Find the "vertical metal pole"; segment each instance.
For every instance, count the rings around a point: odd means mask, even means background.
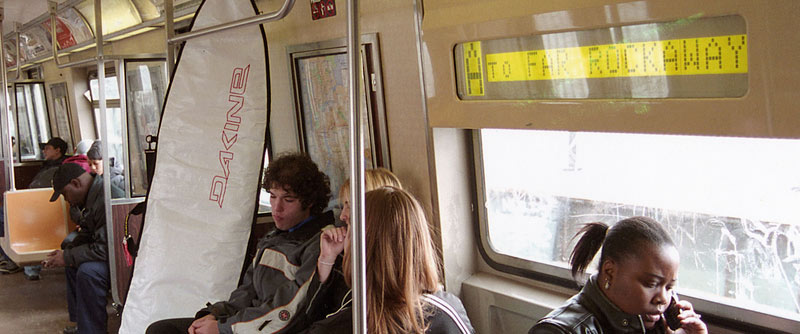
[[[359,99],[360,47],[360,38],[358,24],[358,7],[357,0],[348,0],[347,12],[348,24],[348,43],[347,47],[348,53],[350,108],[350,181],[350,201],[352,210],[350,227],[352,231],[352,245],[353,273],[352,277],[353,311],[353,333],[363,334],[367,332],[367,312],[365,240],[364,180],[363,173],[364,169],[362,124]]]
[[[12,191],[16,190],[15,185],[13,150],[13,145],[11,141],[11,127],[9,115],[11,111],[8,93],[8,81],[6,64],[5,59],[5,52],[3,36],[2,24],[4,17],[4,8],[0,6],[0,49],[0,63],[2,63],[2,97],[0,97],[2,101],[2,106],[0,109],[3,113],[1,118],[2,124],[2,128],[4,131],[2,143],[5,145],[6,156],[4,158],[4,167],[6,170],[6,175],[8,182],[8,189]]]
[[[117,76],[117,85],[120,93],[119,95],[120,105],[125,112],[121,114],[121,136],[123,139],[129,139],[128,127],[127,98],[127,92],[126,73],[127,65],[125,59],[116,59],[113,61]],[[122,145],[122,152],[120,152],[121,156],[117,157],[117,161],[121,161],[124,165],[122,166],[129,165],[130,157],[129,145]],[[130,185],[130,178],[126,177],[123,181],[123,190],[125,198],[131,198]],[[111,165],[110,159],[108,164]]]
[[[174,37],[174,13],[173,0],[164,0],[165,20],[166,48],[167,77],[166,79],[168,84],[171,79],[172,74],[174,69],[174,61],[175,45],[169,41]]]
[[[21,75],[20,72],[21,60],[20,47],[21,39],[20,41],[21,33],[20,35],[21,25],[17,22],[15,23],[16,43],[16,62],[15,67],[16,65],[15,81],[20,79]]]
[[[51,31],[50,29],[52,46],[53,59],[56,66],[60,65],[58,58],[58,46],[57,42],[58,42],[56,25],[57,23],[57,15],[58,3],[53,0],[49,0],[48,3],[50,15],[50,19]]]
[[[100,139],[102,140],[101,151],[103,159],[103,186],[104,196],[105,218],[107,233],[107,239],[109,244],[108,251],[108,260],[111,284],[111,289],[112,295],[114,302],[119,301],[116,285],[116,277],[114,239],[114,232],[112,215],[111,194],[110,166],[109,149],[108,151],[110,137],[109,132],[105,88],[105,63],[103,47],[104,41],[103,35],[102,16],[101,0],[94,0],[95,20],[95,36],[97,55],[98,89],[100,121]]]

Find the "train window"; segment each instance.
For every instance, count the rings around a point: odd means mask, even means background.
[[[111,137],[109,143],[109,154],[116,162],[121,163],[122,151],[122,127],[123,127],[121,114],[118,83],[116,75],[107,75],[105,78],[105,84],[104,88],[106,101],[107,118],[107,124]],[[93,112],[95,123],[95,128],[99,138],[104,137],[100,135],[101,128],[100,119],[101,121],[99,98],[99,81],[96,77],[90,80],[90,91],[93,107]]]
[[[583,222],[602,221],[610,224],[629,216],[644,215],[660,221],[672,234],[681,254],[679,292],[726,313],[728,309],[740,319],[753,311],[798,321],[800,315],[800,213],[797,208],[800,199],[800,140],[632,134],[483,129],[476,136],[476,160],[480,168],[481,224],[482,246],[492,263],[519,271],[570,279],[567,262],[575,242],[572,238]]]
[[[747,44],[746,23],[742,17],[734,15],[708,18],[692,17],[671,22],[641,24],[581,31],[574,31],[469,42],[457,44],[454,50],[458,95],[464,100],[569,99],[627,98],[665,98],[742,97],[748,90]]]
[[[265,214],[271,212],[270,195],[263,187],[259,187],[258,202],[258,214]],[[264,153],[263,164],[262,171],[265,171],[269,164],[270,161],[269,148],[268,146]]]
[[[125,101],[127,111],[129,166],[132,196],[145,196],[147,191],[147,172],[144,151],[148,146],[145,138],[149,135],[157,136],[166,91],[167,79],[166,64],[165,60],[135,61],[131,60],[125,62]]]
[[[61,82],[59,83],[51,84],[50,87],[51,98],[55,123],[53,136],[56,136],[61,138],[71,145],[73,136],[72,135],[72,130],[67,91],[67,82]]]
[[[118,79],[114,72],[109,73],[107,68],[105,78],[104,89],[106,101],[106,124],[108,128],[109,138],[108,137],[109,163],[112,169],[117,168],[123,171],[126,170],[125,154],[123,145],[124,141],[123,131],[125,126],[120,103],[120,97]],[[98,138],[102,138],[106,135],[100,135],[101,129],[101,121],[99,97],[99,81],[97,77],[97,73],[91,73],[89,83],[90,90],[86,94],[92,102],[95,127]],[[125,171],[123,175],[128,175]]]
[[[15,83],[15,97],[17,113],[16,116],[17,123],[16,136],[17,148],[22,161],[29,160],[39,160],[44,159],[43,153],[38,144],[46,142],[50,139],[50,126],[45,96],[44,87],[43,83]],[[66,141],[72,141],[68,138],[65,138]]]
[[[106,73],[104,90],[105,92],[105,97],[107,101],[107,104],[118,103],[120,97],[119,93],[119,89],[116,75],[108,73]],[[100,98],[99,95],[99,81],[95,72],[90,80],[90,88],[91,100],[94,102],[99,103]]]
[[[109,160],[110,166],[122,168],[123,164],[123,159],[122,114],[120,107],[109,107],[106,108],[107,113],[106,117],[108,130],[110,137],[108,145],[109,155],[112,160]],[[100,132],[100,110],[98,106],[93,109],[96,129]]]
[[[17,142],[16,127],[14,126],[15,122],[15,118],[13,113],[11,109],[8,109],[7,112],[9,117],[8,120],[10,125],[8,126],[10,136],[12,139],[12,151],[14,162],[19,162],[19,154]],[[6,156],[7,148],[4,143],[2,151],[4,157]]]

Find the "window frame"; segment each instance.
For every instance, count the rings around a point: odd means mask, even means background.
[[[499,253],[492,248],[488,239],[488,213],[485,205],[487,198],[485,190],[485,173],[482,159],[483,155],[483,149],[481,139],[481,129],[474,129],[472,133],[473,159],[475,175],[476,203],[478,203],[476,213],[476,230],[479,243],[479,251],[484,259],[493,269],[536,280],[578,290],[579,286],[571,277],[568,270],[551,264],[535,262]]]
[[[125,179],[127,189],[125,190],[130,198],[144,198],[149,190],[145,188],[145,195],[140,195],[134,194],[133,183],[133,177],[131,159],[131,141],[129,127],[130,123],[129,120],[131,116],[128,103],[129,98],[128,94],[130,93],[127,86],[127,73],[129,64],[160,62],[164,62],[164,68],[165,88],[163,101],[161,101],[161,110],[158,111],[158,115],[159,127],[169,87],[169,80],[166,65],[166,58],[162,57],[154,57],[150,58],[134,58],[122,59],[119,72],[124,74],[122,78],[118,77],[118,81],[120,85],[120,96],[121,104],[125,107],[122,108],[125,127],[124,128],[125,151],[126,161],[126,169],[128,172]],[[146,162],[145,164],[145,184],[147,179]],[[152,136],[158,136],[157,132]],[[142,151],[142,157],[144,157],[144,151]]]
[[[47,99],[52,111],[51,118],[51,136],[55,135],[67,141],[69,147],[74,148],[75,146],[74,134],[75,130],[73,126],[72,111],[69,104],[69,88],[66,81],[52,83],[48,86],[50,93],[49,98]],[[62,129],[67,132],[63,135],[59,126],[59,118],[62,117],[66,120],[66,129]],[[58,110],[57,105],[57,100],[62,100],[64,103],[64,110]],[[58,95],[58,94],[62,88],[64,95]],[[65,139],[65,135],[69,137],[69,140]],[[59,114],[64,113],[63,116]]]
[[[118,60],[114,60],[113,67],[105,66],[105,78],[116,77],[119,99],[110,99],[106,98],[106,109],[113,108],[119,108],[121,113],[122,145],[122,163],[127,172],[129,164],[127,138],[128,134],[127,127],[127,111],[125,107],[125,89],[124,80],[120,79],[119,73],[122,73],[122,62]],[[98,74],[96,69],[88,71],[86,79],[92,111],[92,115],[96,138],[102,138],[100,119],[98,116],[99,112],[100,102],[93,96],[91,84],[92,80],[98,80]],[[124,176],[125,187],[124,191],[125,197],[112,199],[113,204],[122,201],[128,201],[135,198],[131,196],[129,173]],[[99,81],[98,83],[98,91],[99,89]]]
[[[383,167],[391,170],[391,155],[389,143],[382,72],[381,51],[378,34],[362,34],[360,41],[360,56],[362,61],[360,70],[361,100],[366,106],[364,124],[365,129],[364,134],[365,150],[370,149],[373,159],[371,165],[369,161],[365,162],[368,168],[375,167]],[[302,95],[303,88],[301,84],[300,62],[306,59],[327,56],[334,56],[346,53],[346,40],[342,38],[318,42],[287,46],[286,56],[290,61],[289,79],[292,84],[293,108],[296,125],[298,148],[314,159],[318,158],[315,151],[309,148],[309,141],[308,134],[310,130],[306,129],[306,115],[308,111],[304,110]],[[323,170],[331,179],[331,187],[335,188],[329,204],[334,208],[338,200],[338,181],[343,181],[348,177],[334,177],[335,172]]]
[[[54,130],[52,126],[50,110],[48,103],[48,95],[46,91],[46,86],[44,80],[25,80],[12,83],[10,89],[10,95],[13,95],[13,111],[9,111],[13,119],[14,132],[16,143],[16,147],[14,150],[17,155],[15,162],[23,163],[28,162],[42,161],[45,159],[38,157],[43,154],[39,148],[39,144],[53,138]],[[48,132],[45,136],[47,140],[40,140],[33,143],[35,155],[34,158],[26,158],[22,156],[22,142],[20,138],[20,124],[21,120],[19,116],[20,108],[17,96],[17,87],[21,87],[26,86],[31,87],[38,84],[40,86],[42,102],[42,106],[44,109],[44,116],[43,121],[46,123],[44,127]],[[30,110],[31,106],[28,106],[26,101],[26,112],[29,123],[25,126],[30,126],[30,117],[32,113]],[[68,144],[68,151],[74,144],[72,138],[63,138]],[[61,152],[66,155],[72,152]],[[33,110],[33,116],[36,116]]]
[[[488,212],[484,203],[487,203],[483,157],[483,149],[481,136],[482,128],[471,130],[471,135],[475,189],[474,198],[477,208],[475,212],[474,228],[478,242],[478,250],[486,264],[493,269],[521,277],[572,289],[578,291],[580,286],[571,276],[570,270],[552,264],[524,259],[496,252],[491,246],[489,240]],[[782,317],[725,303],[722,299],[711,296],[698,297],[685,295],[679,292],[681,299],[689,300],[708,323],[745,332],[759,332],[780,330],[790,334],[791,329],[800,327],[800,320]],[[579,278],[582,282],[589,274]],[[533,132],[539,129],[528,129]]]

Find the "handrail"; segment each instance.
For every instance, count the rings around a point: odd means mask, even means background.
[[[172,78],[174,67],[174,61],[175,59],[174,54],[175,50],[174,45],[168,41],[173,38],[174,34],[174,27],[173,23],[174,19],[174,9],[172,0],[165,0],[164,5],[164,25],[166,45],[166,51],[167,57],[166,61],[167,69],[167,84],[169,85]]]
[[[365,190],[362,123],[359,100],[360,64],[360,39],[358,21],[358,0],[348,0],[347,13],[347,32],[348,40],[347,44],[349,75],[350,120],[349,124],[350,158],[350,180],[351,225],[353,236],[351,249],[353,256],[353,284],[352,288],[353,308],[352,316],[353,324],[353,333],[360,334],[366,334],[367,315],[366,306],[367,295],[366,286],[365,221],[364,188]]]
[[[15,28],[16,30],[16,62],[15,67],[16,65],[16,76],[14,80],[15,81],[19,80],[20,76],[20,63],[21,59],[20,54],[20,28],[18,24]]]
[[[2,122],[3,134],[3,138],[2,143],[6,145],[5,149],[7,154],[4,158],[5,161],[6,175],[9,181],[8,185],[10,190],[12,191],[16,190],[15,185],[13,150],[13,144],[11,140],[10,123],[9,113],[10,111],[8,89],[8,82],[6,65],[5,52],[3,37],[2,24],[4,17],[4,8],[0,6],[0,58],[2,73],[0,76],[2,79],[2,96],[0,97],[0,101],[2,101],[2,106],[0,106],[0,111],[2,114],[0,117],[0,122]]]
[[[56,24],[58,5],[57,1],[49,0],[48,1],[50,16],[50,21],[52,48],[52,55],[55,65],[60,69],[81,65],[91,63],[98,60],[97,57],[76,61],[70,62],[63,64],[59,63],[59,58],[57,42],[58,40],[56,30]],[[93,38],[96,44],[98,40],[97,36],[98,34],[96,31]],[[100,30],[100,36],[99,40],[102,41],[102,30]]]
[[[58,59],[59,55],[58,54],[57,40],[58,41],[56,30],[56,18],[58,6],[57,2],[52,0],[48,0],[48,4],[50,15],[51,38],[52,44],[52,53],[54,62],[59,69],[63,68]],[[79,65],[77,64],[67,63],[71,66]]]
[[[242,19],[227,23],[217,25],[182,34],[177,35],[167,40],[167,45],[177,43],[205,35],[226,30],[240,27],[252,24],[269,22],[279,20],[285,17],[291,10],[296,0],[286,0],[281,8],[277,11]]]
[[[50,24],[51,28],[50,32],[52,37],[52,56],[56,65],[60,69],[67,68],[91,63],[97,60],[96,57],[65,63],[60,63],[57,57],[60,57],[57,43],[56,24],[58,5],[56,1],[49,0]],[[156,56],[151,55],[148,57],[141,56],[144,54],[133,54],[129,55],[119,55],[115,56],[111,55],[104,57],[108,59],[152,58],[156,57],[160,58],[165,56],[160,54]],[[155,19],[142,24],[131,28],[140,29],[156,25],[161,22],[161,19]],[[96,43],[96,38],[97,32],[90,43]],[[125,31],[124,30],[108,35],[113,37],[114,35]]]
[[[100,123],[101,156],[108,157],[109,137],[108,118],[107,114],[105,90],[105,64],[106,60],[103,53],[102,17],[101,0],[94,0],[95,23],[96,31],[95,35],[97,56],[94,58],[97,62]],[[114,241],[114,228],[112,212],[111,193],[111,186],[110,173],[107,172],[102,174],[103,184],[106,230],[108,240]],[[120,299],[117,284],[117,275],[115,263],[115,247],[108,247],[109,274],[112,298],[115,303],[120,303]],[[104,170],[109,171],[110,158],[102,160]]]
[[[62,64],[58,64],[57,60],[55,61],[58,68],[61,69],[88,64],[95,62],[99,59],[96,56],[89,58],[75,61]],[[108,62],[113,60],[104,60]]]
[[[130,33],[137,30],[153,27],[160,27],[163,23],[165,19],[162,15],[157,18],[147,21],[143,21],[142,23],[132,26],[123,29],[112,33],[104,34],[105,40],[111,40]],[[59,50],[63,55],[67,53],[78,52],[75,50],[84,50],[92,46],[94,42],[92,39]],[[174,14],[174,16],[181,17],[194,14],[194,11],[190,8],[184,8]],[[60,4],[63,10],[64,4]],[[23,25],[23,30],[26,25]],[[49,14],[47,14],[48,18]]]
[[[165,54],[155,53],[144,53],[140,54],[134,54],[112,55],[108,55],[103,57],[104,62],[112,62],[116,60],[129,59],[142,59],[161,58],[165,57]],[[98,60],[97,56],[88,58],[58,65],[59,69],[67,68],[96,62]]]

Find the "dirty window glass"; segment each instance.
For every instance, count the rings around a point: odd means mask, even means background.
[[[19,83],[14,85],[16,89],[17,127],[17,137],[13,139],[17,146],[13,149],[21,154],[22,160],[43,160],[44,156],[40,143],[46,143],[51,137],[50,130],[50,126],[43,84],[39,83]]]
[[[515,258],[567,268],[567,262],[575,241],[571,239],[584,222],[600,221],[611,224],[627,217],[638,215],[649,216],[662,223],[671,234],[680,251],[679,291],[684,294],[794,319],[800,319],[800,175],[800,140],[789,140],[658,135],[509,130],[481,130],[481,142],[486,224],[491,251]]]
[[[126,97],[128,125],[127,129],[131,182],[131,192],[133,196],[145,196],[148,188],[146,159],[144,152],[148,147],[146,140],[147,136],[157,136],[159,123],[167,86],[166,73],[166,62],[162,60],[153,60],[151,61],[129,61],[125,62]]]

